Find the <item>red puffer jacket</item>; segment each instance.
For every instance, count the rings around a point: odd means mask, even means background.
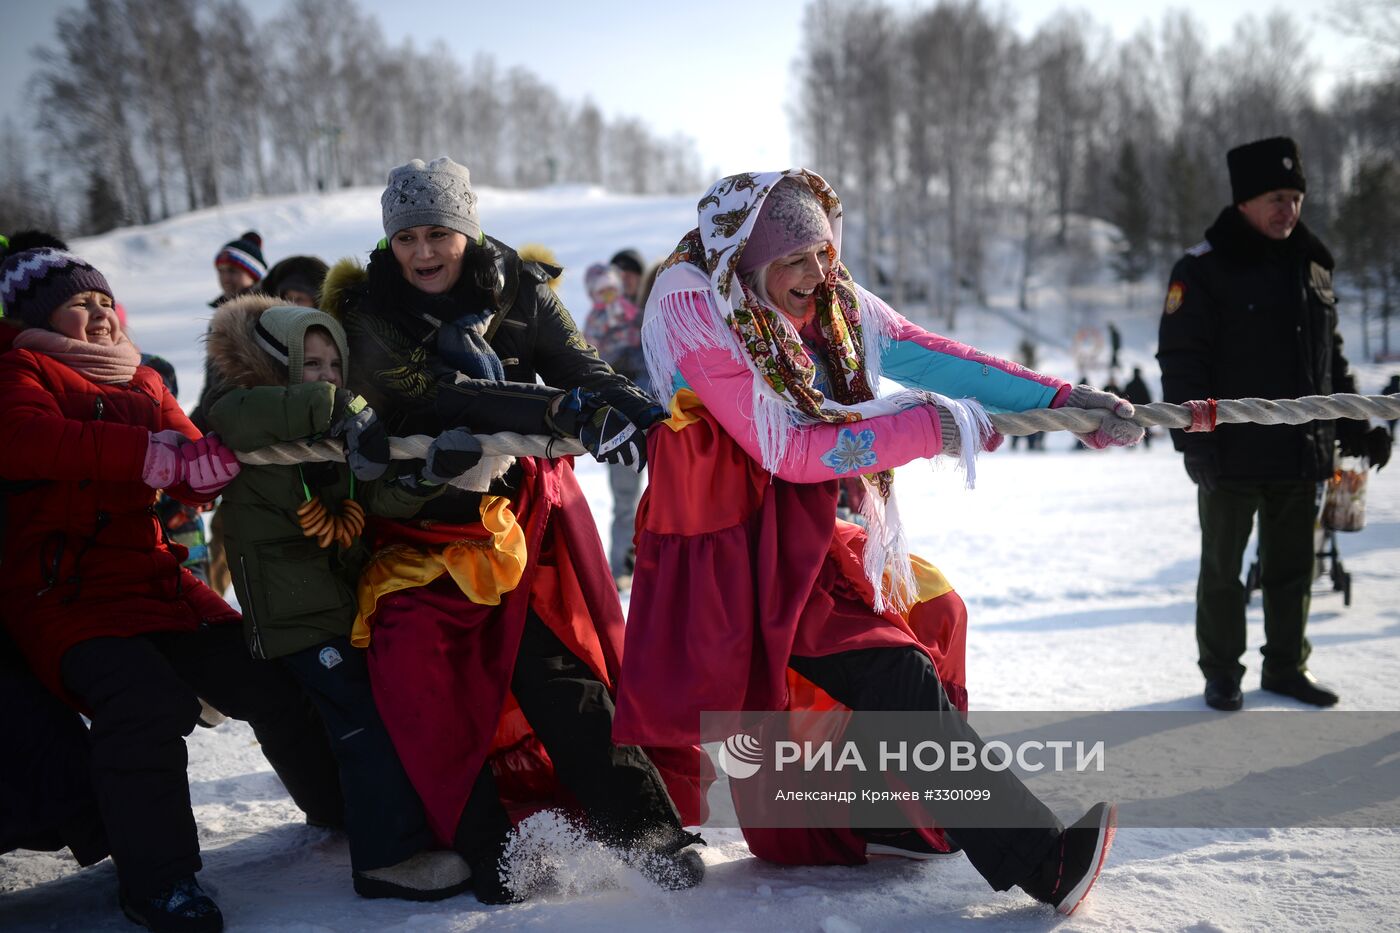
[[[157,493],[141,481],[149,433],[172,428],[194,439],[200,436],[153,370],[142,366],[129,384],[97,384],[53,357],[23,349],[0,355],[0,479],[5,480],[7,508],[0,572],[0,602],[5,626],[39,678],[54,692],[72,701],[60,685],[59,664],[68,647],[91,638],[197,628],[202,623],[236,622],[239,615],[181,565],[186,549],[165,543],[154,509]],[[168,491],[177,498],[194,504],[205,500],[183,485]]]

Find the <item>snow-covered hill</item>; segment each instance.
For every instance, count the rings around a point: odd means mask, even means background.
[[[216,894],[231,930],[315,931],[533,929],[596,931],[857,931],[926,929],[1031,930],[1151,930],[1394,929],[1400,906],[1400,836],[1393,830],[1122,830],[1094,896],[1067,922],[1017,892],[991,893],[963,858],[924,863],[888,861],[861,868],[782,869],[753,860],[734,830],[707,830],[709,876],[697,890],[665,895],[597,852],[564,852],[561,890],[512,907],[482,908],[468,895],[433,905],[361,901],[351,891],[344,839],[303,825],[242,724],[231,723],[192,736],[190,779],[207,864],[200,880]],[[918,463],[900,470],[901,507],[918,552],[939,564],[969,604],[969,688],[974,709],[1202,710],[1192,624],[1198,543],[1194,492],[1170,446],[1160,439],[1147,450],[1076,453],[1067,435],[1057,435],[1042,455],[1004,449],[980,461],[976,491],[962,490],[959,473]],[[129,312],[137,343],[176,362],[187,406],[199,390],[206,302],[216,292],[212,258],[220,245],[249,227],[261,230],[270,262],[292,253],[363,257],[379,236],[378,190],[360,189],[330,195],[254,201],[78,242],[74,247],[107,274]],[[1355,588],[1351,607],[1320,582],[1312,610],[1313,669],[1345,697],[1338,711],[1320,712],[1258,692],[1259,600],[1251,608],[1246,704],[1249,709],[1286,709],[1301,717],[1400,707],[1400,466],[1372,477],[1368,528],[1339,542]],[[628,245],[658,257],[693,223],[693,199],[623,198],[587,188],[528,192],[482,191],[481,214],[487,230],[508,242],[549,244],[569,269],[563,286],[566,305],[582,308],[582,268]],[[1114,321],[1124,333],[1124,366],[1140,365],[1154,384],[1155,297],[1128,312],[1115,303],[1125,294],[1106,274],[1072,292],[1048,276],[1038,283],[1037,306],[1029,315],[1014,309],[1014,268],[996,275],[993,313],[961,312],[957,337],[996,354],[1014,355],[1023,314],[1045,336],[1040,367],[1073,378],[1073,336]],[[111,863],[82,871],[63,856],[21,853],[0,857],[0,930],[131,930],[117,911]],[[597,515],[610,513],[606,478],[597,464],[580,460],[577,469]],[[1385,380],[1379,368],[1365,368],[1361,385],[1373,391]]]

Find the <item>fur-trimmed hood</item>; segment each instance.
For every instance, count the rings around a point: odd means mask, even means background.
[[[368,283],[368,273],[364,266],[356,259],[347,257],[339,260],[332,265],[322,283],[319,306],[321,310],[338,318],[342,316],[348,302],[356,291],[363,288]]]
[[[212,318],[207,338],[208,355],[215,374],[227,385],[243,387],[296,384],[302,381],[302,364],[305,333],[310,327],[321,326],[330,332],[342,355],[342,365],[348,376],[349,364],[346,338],[336,316],[317,310],[288,306],[275,298],[254,292],[234,299],[219,307]]]

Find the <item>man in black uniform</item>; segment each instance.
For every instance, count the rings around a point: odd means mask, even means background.
[[[1158,350],[1165,402],[1256,397],[1275,399],[1355,391],[1337,329],[1336,299],[1332,287],[1333,255],[1299,220],[1306,185],[1298,148],[1292,139],[1277,136],[1238,147],[1227,154],[1233,203],[1222,211],[1205,237],[1174,266],[1160,326]],[[1246,647],[1245,590],[1240,577],[1243,554],[1257,514],[1265,633],[1261,687],[1320,707],[1336,704],[1339,695],[1316,681],[1306,667],[1311,648],[1305,636],[1314,561],[1314,531],[1320,485],[1333,472],[1334,444],[1340,434],[1344,452],[1368,455],[1378,467],[1389,458],[1390,434],[1357,421],[1316,421],[1298,426],[1231,425],[1171,432],[1175,447],[1184,454],[1186,472],[1197,486],[1202,548],[1197,594],[1196,630],[1207,704],[1219,710],[1241,709],[1241,659]]]

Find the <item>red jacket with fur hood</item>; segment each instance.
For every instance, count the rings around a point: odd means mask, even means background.
[[[157,493],[141,481],[149,433],[172,428],[195,440],[200,436],[153,369],[139,366],[130,384],[98,384],[49,355],[18,348],[0,356],[0,395],[7,407],[0,425],[0,480],[5,481],[7,514],[0,570],[0,618],[38,677],[54,692],[72,701],[61,688],[59,667],[63,654],[76,643],[102,636],[126,637],[147,632],[194,629],[201,623],[238,622],[239,615],[181,565],[186,549],[165,543],[154,509]],[[169,490],[176,498],[193,503],[205,500],[183,485]]]

